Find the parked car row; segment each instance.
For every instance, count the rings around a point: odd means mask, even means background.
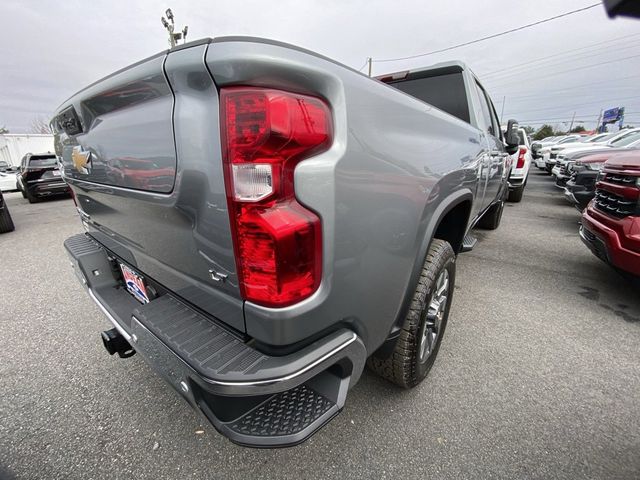
[[[556,186],[562,189],[568,202],[581,212],[580,237],[587,247],[599,258],[618,270],[640,279],[640,129],[627,129],[613,134],[603,134],[572,141],[554,140],[538,143],[536,165],[553,176]]]
[[[584,136],[570,135],[562,137],[558,140],[554,140],[546,143],[543,147],[538,148],[536,155],[536,166],[543,169],[550,173],[559,161],[567,158],[567,156],[581,152],[588,152],[600,148],[605,149],[626,148],[634,144],[640,140],[640,128],[633,128],[611,133],[600,134],[592,136]]]

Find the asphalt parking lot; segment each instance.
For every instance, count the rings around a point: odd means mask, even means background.
[[[82,290],[67,261],[61,242],[67,237],[82,230],[71,200],[61,199],[30,205],[18,194],[5,195],[16,225],[16,232],[0,236],[0,322],[2,345],[0,352],[0,473],[0,477],[25,479],[162,478],[434,478],[508,478],[627,479],[640,477],[640,297],[637,290],[594,256],[581,243],[577,233],[578,212],[568,205],[548,177],[533,169],[522,203],[507,206],[500,229],[477,233],[481,240],[473,251],[459,256],[456,295],[443,345],[431,375],[416,389],[403,392],[368,372],[350,394],[342,414],[302,446],[281,450],[252,450],[234,446],[206,424],[136,356],[126,361],[106,355],[98,333],[107,327],[106,320]]]

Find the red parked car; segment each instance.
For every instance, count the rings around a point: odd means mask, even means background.
[[[606,163],[596,185],[596,194],[583,213],[580,234],[582,239],[595,255],[616,268],[640,277],[640,152],[634,151],[611,157]]]

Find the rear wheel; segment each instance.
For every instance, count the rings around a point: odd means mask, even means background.
[[[23,194],[27,199],[29,203],[36,203],[39,201],[38,197],[37,197],[30,192],[28,190],[25,194],[24,192]]]
[[[445,330],[452,300],[455,278],[455,255],[450,244],[444,240],[434,239],[429,249],[410,307],[394,349],[389,357],[382,359],[373,356],[368,361],[369,367],[380,376],[404,388],[414,387],[426,377],[432,367],[438,352]]]
[[[5,233],[13,231],[15,228],[7,206],[6,207],[6,203],[4,207],[0,212],[0,233]]]
[[[490,230],[494,230],[498,228],[500,224],[502,215],[504,208],[504,200],[500,200],[492,205],[483,215],[478,222],[477,225],[480,228]]]

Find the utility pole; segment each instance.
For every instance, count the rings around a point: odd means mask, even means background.
[[[169,42],[170,48],[174,48],[177,44],[179,40],[183,40],[185,44],[188,30],[188,26],[185,26],[181,32],[174,33],[175,26],[174,21],[174,17],[172,12],[170,8],[168,8],[165,13],[167,18],[166,20],[164,16],[161,19],[162,24],[167,30],[169,34]]]
[[[596,125],[596,130],[598,133],[602,133],[600,130],[600,124],[603,112],[602,108],[599,113]]]
[[[576,112],[574,111],[571,122],[570,127],[568,133],[571,133],[571,131],[573,127],[574,122],[576,114]]]
[[[368,65],[368,76],[371,77],[372,75],[372,59],[370,56],[367,61]]]
[[[506,99],[506,96],[503,96],[503,100],[501,110],[500,122],[502,125],[503,121],[503,116]]]

